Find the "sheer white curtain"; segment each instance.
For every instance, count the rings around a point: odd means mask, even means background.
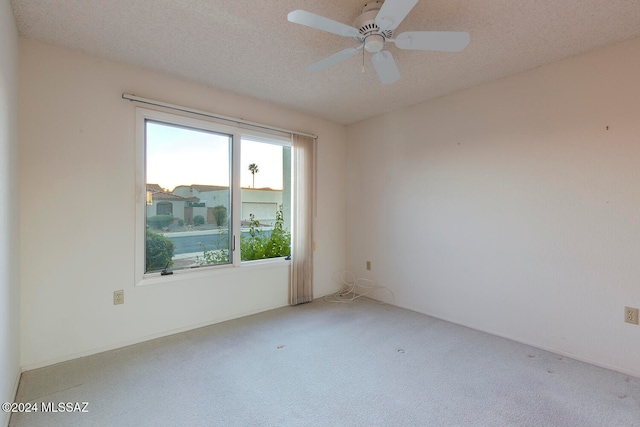
[[[295,305],[312,301],[313,295],[313,228],[315,190],[315,161],[314,157],[315,145],[315,138],[294,134],[292,140],[293,173],[292,220],[292,255],[289,303]]]

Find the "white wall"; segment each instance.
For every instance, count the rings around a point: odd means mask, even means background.
[[[397,305],[618,370],[640,376],[640,327],[623,323],[623,306],[640,307],[640,55],[640,38],[352,125],[348,127],[347,266],[358,275],[371,278],[393,290]],[[372,260],[372,272],[364,270],[366,260]]]
[[[88,56],[28,39],[20,39],[20,176],[21,254],[22,258],[21,363],[27,369],[185,329],[280,306],[287,305],[288,268],[282,266],[265,269],[249,268],[212,277],[200,276],[180,282],[134,287],[135,160],[135,104],[120,99],[123,92],[281,127],[319,134],[318,155],[319,173],[315,297],[334,292],[336,286],[331,283],[331,273],[345,269],[345,191],[341,190],[345,175],[346,135],[345,127],[262,102],[221,92],[164,75]],[[125,305],[112,305],[112,292],[119,289],[125,290]],[[86,209],[95,202],[109,200],[108,209]],[[67,206],[77,206],[76,213],[68,211]]]
[[[13,401],[20,373],[19,356],[19,276],[18,259],[19,237],[18,233],[19,219],[18,206],[16,202],[18,195],[18,118],[17,114],[18,92],[18,37],[11,5],[9,0],[0,0],[0,237],[0,402]],[[8,425],[9,414],[2,412],[0,416],[0,425]]]

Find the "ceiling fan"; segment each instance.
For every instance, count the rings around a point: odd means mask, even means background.
[[[399,49],[456,52],[462,51],[469,44],[470,38],[468,32],[420,31],[403,32],[393,38],[395,30],[419,0],[387,0],[369,2],[364,5],[361,15],[356,18],[352,26],[347,25],[303,10],[296,10],[288,13],[288,21],[294,23],[325,31],[342,36],[353,38],[360,44],[356,47],[348,48],[307,67],[308,71],[319,71],[356,55],[362,49],[373,54],[372,61],[377,74],[383,84],[390,84],[400,80],[400,74],[392,54],[388,51],[383,49],[386,42],[394,42]]]

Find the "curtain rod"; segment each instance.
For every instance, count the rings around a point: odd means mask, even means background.
[[[215,114],[204,111],[181,106],[136,96],[132,94],[123,93],[122,96],[123,99],[161,107],[199,115],[216,119],[228,121],[253,127],[286,133],[291,135],[296,134],[317,139],[317,135],[310,134],[272,126],[270,126],[237,118]]]

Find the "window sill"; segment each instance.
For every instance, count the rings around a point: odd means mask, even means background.
[[[210,277],[214,277],[233,274],[243,271],[287,267],[291,265],[291,261],[284,258],[278,258],[274,259],[260,260],[242,262],[240,266],[227,265],[211,267],[202,267],[194,269],[188,269],[178,270],[169,275],[162,276],[158,273],[146,275],[140,280],[136,282],[135,286],[144,286],[177,282],[200,279]]]

